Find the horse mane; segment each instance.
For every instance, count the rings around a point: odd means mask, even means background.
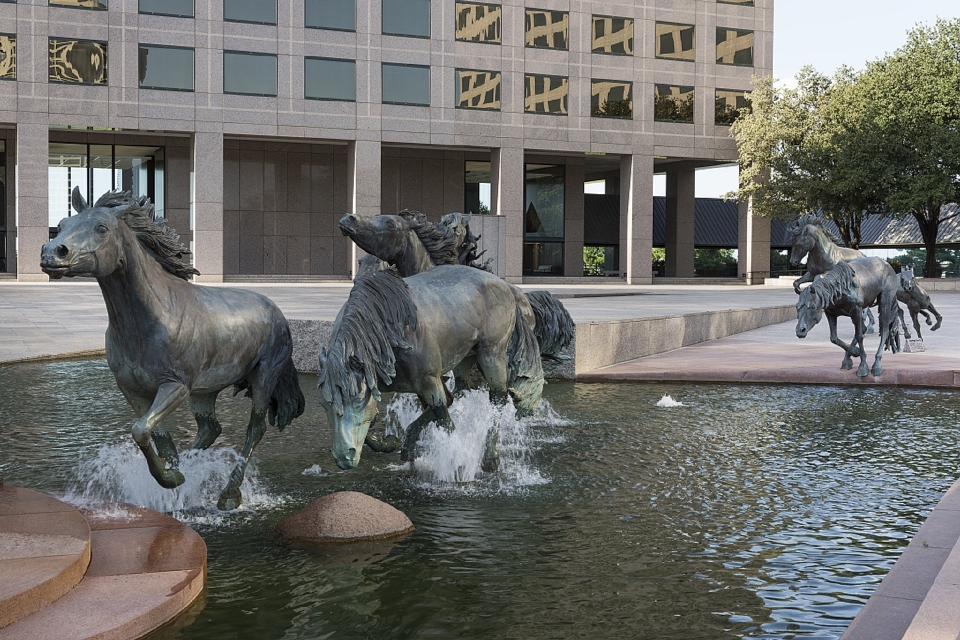
[[[825,235],[830,241],[839,246],[844,246],[839,237],[826,226],[822,217],[815,214],[808,213],[800,216],[787,226],[787,231],[791,239],[799,236],[805,226],[810,225],[817,226]]]
[[[834,268],[814,280],[808,288],[811,295],[816,297],[818,305],[822,308],[829,306],[832,302],[851,289],[857,290],[858,286],[853,268],[847,262],[841,261],[836,264]]]
[[[354,371],[361,372],[375,398],[379,401],[378,381],[390,384],[396,375],[395,347],[404,350],[413,349],[404,336],[405,326],[416,330],[418,325],[417,310],[406,283],[393,269],[370,273],[357,279],[335,324],[328,349],[321,361],[318,383],[323,397],[342,416],[345,398],[355,397],[361,391]]]
[[[478,260],[487,250],[478,251],[480,236],[472,234],[469,225],[472,214],[465,214],[458,212],[452,212],[443,216],[440,224],[453,230],[458,238],[458,264],[469,266],[483,270],[491,271],[490,265],[491,259],[482,264]]]
[[[434,265],[449,264],[458,264],[460,239],[455,228],[444,224],[437,224],[430,222],[422,212],[404,209],[397,214],[406,221],[409,227],[415,232]]]
[[[93,207],[111,209],[113,214],[133,230],[138,241],[157,262],[168,272],[187,281],[192,275],[199,275],[199,271],[182,260],[182,255],[189,250],[179,239],[179,235],[162,220],[154,221],[154,205],[147,197],[133,198],[131,191],[108,191],[97,200]]]

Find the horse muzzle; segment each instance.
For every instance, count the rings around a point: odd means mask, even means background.
[[[796,329],[796,336],[800,339],[802,339],[806,337],[808,333],[809,329],[806,327],[802,327],[798,326]]]
[[[66,246],[61,244],[55,245],[51,242],[44,244],[41,250],[40,269],[53,279],[59,279],[66,275],[71,266],[68,260],[70,256],[70,251]]]
[[[342,455],[338,455],[337,451],[331,450],[338,467],[343,470],[350,470],[355,468],[359,465],[360,456],[357,449],[351,447]]]
[[[348,235],[357,229],[357,218],[355,214],[345,213],[339,221],[339,225],[342,235]]]

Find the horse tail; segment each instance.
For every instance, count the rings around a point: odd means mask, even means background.
[[[514,401],[517,416],[521,417],[534,414],[539,406],[544,381],[539,347],[536,336],[525,320],[521,304],[517,301],[515,317],[515,326],[507,350],[508,377],[507,384],[509,392]]]
[[[538,342],[541,356],[559,361],[569,360],[571,356],[561,353],[570,344],[574,337],[575,325],[570,315],[560,300],[547,291],[533,291],[525,294],[532,308],[535,318],[534,333]]]
[[[271,425],[276,424],[280,432],[305,411],[305,399],[299,384],[297,373],[291,356],[287,355],[271,395],[268,417]]]

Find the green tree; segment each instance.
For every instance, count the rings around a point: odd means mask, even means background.
[[[611,117],[632,118],[632,99],[624,99],[622,100],[605,100],[598,105],[593,106],[591,115],[601,117]]]

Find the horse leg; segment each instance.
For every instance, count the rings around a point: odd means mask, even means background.
[[[424,428],[432,422],[449,431],[453,431],[454,425],[447,409],[447,392],[440,377],[427,377],[424,382],[418,394],[425,407],[425,411],[406,428],[401,456],[402,461],[409,462],[413,460],[416,446]]]
[[[473,390],[471,378],[471,373],[476,362],[476,355],[469,355],[455,367],[453,371],[455,380],[454,395],[458,397],[466,390]]]
[[[841,370],[848,370],[852,368],[852,355],[859,355],[859,353],[851,353],[852,345],[847,344],[838,337],[837,330],[837,315],[825,312],[827,317],[830,331],[830,341],[844,349],[845,353],[841,366]],[[859,323],[859,318],[854,320],[855,324]]]
[[[507,403],[509,396],[507,385],[507,376],[505,358],[498,358],[486,352],[480,360],[480,366],[489,385],[489,400],[501,410]],[[487,433],[481,467],[484,472],[491,473],[496,472],[499,467],[500,458],[498,450],[500,410],[494,424]]]
[[[160,485],[166,488],[173,488],[185,482],[183,475],[174,468],[167,468],[168,460],[157,453],[151,445],[152,435],[165,417],[175,410],[178,405],[189,395],[189,391],[185,385],[174,382],[161,384],[150,407],[134,424],[132,430],[133,437],[146,458],[150,472]],[[170,455],[168,447],[174,445],[169,436],[161,427],[158,439],[161,444],[158,448]]]
[[[804,283],[811,282],[814,280],[814,276],[811,271],[807,271],[799,278],[794,281],[793,285],[795,292],[799,295],[801,290],[800,285]]]
[[[855,334],[851,344],[855,346],[859,352],[860,362],[857,372],[857,377],[865,377],[868,372],[867,358],[865,352],[863,344],[863,338],[864,332],[861,320],[862,310],[852,317],[855,330]]]
[[[880,321],[880,340],[871,371],[872,376],[879,376],[882,371],[882,367],[881,360],[884,349],[890,339],[891,335],[890,325],[892,324],[889,312],[884,312],[883,305],[887,302],[882,295],[879,301],[878,310]],[[894,352],[894,346],[891,344],[891,351]]]
[[[900,324],[903,330],[905,336],[909,341],[912,337],[906,324],[902,308],[901,308],[898,303],[897,310]]]
[[[928,310],[933,313],[936,318],[936,323],[931,327],[931,331],[935,331],[940,328],[942,321],[942,317],[931,303],[929,303],[927,309]],[[929,326],[929,315],[927,319]]]
[[[191,411],[197,423],[198,429],[196,437],[190,448],[194,449],[207,449],[221,434],[222,428],[216,416],[215,407],[217,393],[198,395],[191,395],[190,400]]]
[[[864,330],[864,334],[869,334],[874,332],[875,322],[874,317],[870,309],[868,308],[863,310],[862,316],[865,327]]]
[[[252,408],[245,441],[240,454],[240,460],[233,470],[226,486],[220,495],[217,506],[221,510],[234,510],[241,504],[241,495],[240,488],[250,456],[256,446],[262,438],[266,430],[266,416],[268,404],[259,405],[255,402]]]

